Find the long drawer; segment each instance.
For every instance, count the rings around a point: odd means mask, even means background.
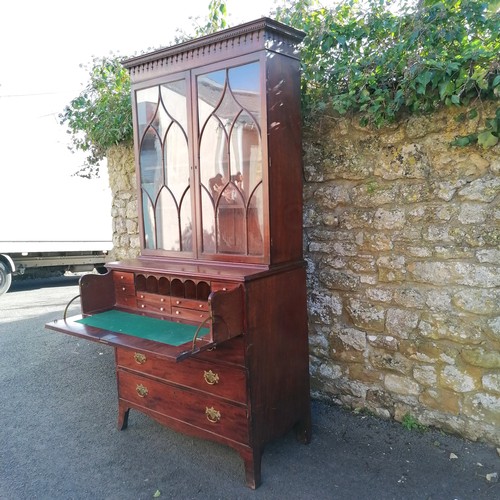
[[[236,441],[244,443],[248,442],[248,423],[246,407],[232,404],[211,395],[196,391],[187,390],[153,379],[137,374],[118,369],[117,373],[119,398],[146,410],[151,410]]]
[[[245,370],[242,368],[212,363],[202,360],[187,359],[180,362],[173,362],[158,358],[152,354],[116,347],[116,362],[118,367],[157,377],[175,384],[193,388],[239,403],[246,404],[246,389]]]

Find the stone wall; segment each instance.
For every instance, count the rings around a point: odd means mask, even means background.
[[[317,126],[304,132],[305,159],[304,215],[305,249],[308,272],[312,390],[314,397],[331,400],[349,407],[365,409],[383,417],[400,420],[408,413],[424,424],[434,425],[469,438],[500,442],[500,146],[484,151],[476,147],[454,148],[448,145],[455,135],[466,134],[477,126],[477,121],[459,121],[459,111],[448,111],[427,117],[412,117],[394,127],[369,132],[354,121],[325,116]],[[118,146],[110,151],[108,162],[113,199],[114,259],[134,257],[139,251],[136,187],[132,149]]]
[[[305,210],[304,214],[305,248],[308,272],[312,387],[314,396],[332,400],[352,408],[362,408],[381,416],[401,419],[408,413],[424,424],[434,425],[470,438],[500,442],[500,145],[486,151],[476,147],[454,148],[449,143],[455,136],[470,132],[478,123],[460,120],[459,111],[447,110],[427,117],[411,117],[396,126],[377,131],[367,131],[352,120],[324,117],[319,124],[305,133]]]
[[[113,249],[110,255],[110,260],[121,260],[136,257],[140,250],[140,241],[138,233],[138,221],[137,188],[135,170],[134,153],[131,147],[124,145],[118,145],[109,149],[107,155],[109,181],[112,194],[112,213]]]

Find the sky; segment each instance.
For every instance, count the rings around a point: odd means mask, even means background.
[[[110,213],[111,203],[106,174],[98,181],[89,181],[71,175],[82,165],[84,157],[68,150],[69,136],[57,118],[68,103],[81,92],[87,81],[87,71],[80,66],[89,64],[93,58],[112,54],[128,56],[172,44],[178,28],[190,33],[196,17],[205,18],[210,0],[149,0],[144,2],[127,0],[26,0],[4,2],[2,6],[2,27],[0,32],[0,147],[2,152],[0,164],[0,242],[15,239],[61,240],[61,235],[70,240],[110,238],[111,231]],[[273,0],[226,0],[231,25],[253,20],[269,13],[273,6]]]

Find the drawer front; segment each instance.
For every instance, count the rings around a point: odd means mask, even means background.
[[[246,389],[245,370],[239,368],[190,359],[179,362],[173,362],[158,358],[150,354],[120,348],[116,348],[116,358],[117,366],[163,379],[173,383],[203,391],[214,395],[240,403],[246,404]]]
[[[223,290],[221,291],[231,290],[237,287],[238,285],[237,283],[225,282],[217,282],[213,281],[212,283],[211,281],[211,290],[214,291],[218,291]]]
[[[178,319],[182,321],[182,319],[195,322],[200,323],[204,321],[209,317],[209,313],[206,311],[200,311],[172,306],[172,315],[174,320]]]
[[[134,285],[134,275],[133,273],[117,271],[113,271],[113,280],[116,286],[124,283]]]
[[[170,315],[171,310],[170,305],[170,297],[152,294],[150,294],[143,292],[139,292],[137,295],[137,308],[144,312],[152,312],[165,315]]]
[[[118,389],[120,398],[139,406],[185,422],[195,426],[234,440],[244,443],[248,443],[248,422],[246,408],[230,404],[210,395],[199,392],[186,390],[155,380],[118,369]]]
[[[118,293],[116,293],[116,304],[119,306],[134,309],[137,307],[137,302],[135,296],[126,295],[122,295]]]
[[[174,307],[191,309],[193,310],[208,311],[208,303],[204,301],[200,301],[192,299],[188,299],[176,297],[172,297],[172,306]]]
[[[135,298],[135,288],[133,283],[116,283],[115,281],[115,289],[116,295],[125,296],[134,296]]]

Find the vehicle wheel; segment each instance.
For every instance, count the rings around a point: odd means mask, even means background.
[[[1,295],[6,292],[7,292],[11,285],[12,281],[12,273],[11,273],[9,268],[8,267],[5,263],[0,261],[0,295]]]

